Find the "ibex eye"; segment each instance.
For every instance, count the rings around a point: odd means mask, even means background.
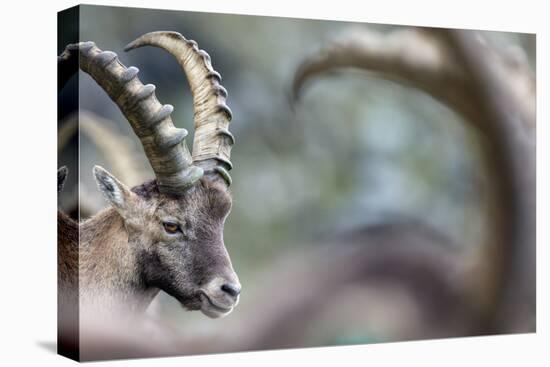
[[[174,234],[178,232],[180,232],[180,228],[178,224],[177,223],[169,222],[163,222],[163,226],[166,232],[170,234]]]

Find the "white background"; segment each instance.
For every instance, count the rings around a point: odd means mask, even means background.
[[[0,364],[4,366],[29,365],[68,365],[74,363],[52,352],[56,335],[56,150],[56,12],[77,3],[69,1],[2,1],[0,76],[2,98],[0,120],[1,177],[0,304]],[[546,248],[548,237],[548,195],[538,189],[537,219],[538,245],[537,334],[512,336],[483,337],[317,349],[246,353],[207,356],[103,362],[99,365],[181,366],[186,364],[195,366],[230,365],[248,366],[289,364],[294,365],[332,365],[467,366],[471,365],[536,366],[550,365],[548,322],[548,277],[549,253]],[[371,5],[366,1],[333,0],[323,5],[319,2],[275,1],[266,2],[237,0],[225,1],[202,0],[198,1],[143,0],[139,1],[94,1],[99,4],[250,14],[387,23],[515,31],[537,33],[537,57],[538,141],[548,141],[548,108],[542,101],[548,101],[549,32],[546,25],[550,20],[543,1],[514,1],[511,5],[500,1],[461,1],[377,0]],[[548,187],[548,167],[543,157],[547,157],[549,144],[538,144],[538,188]]]

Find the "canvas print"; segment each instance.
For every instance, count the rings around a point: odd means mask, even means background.
[[[178,11],[82,5],[58,13],[58,353],[82,361],[333,346],[456,337],[536,332],[535,298],[535,34],[528,34]]]

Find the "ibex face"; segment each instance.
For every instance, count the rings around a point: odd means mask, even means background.
[[[230,313],[238,301],[241,286],[234,271],[223,241],[223,232],[224,222],[231,208],[231,196],[222,184],[202,179],[185,194],[177,197],[160,192],[155,181],[149,182],[130,190],[102,168],[96,167],[94,173],[100,189],[124,220],[128,235],[129,248],[134,252],[141,277],[146,284],[163,290],[175,298],[186,308],[192,310],[200,310],[209,317],[217,317]]]

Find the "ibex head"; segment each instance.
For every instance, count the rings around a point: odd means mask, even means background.
[[[121,217],[128,235],[128,247],[132,253],[140,280],[146,286],[162,289],[177,299],[186,308],[201,311],[209,317],[218,317],[229,313],[237,303],[241,287],[223,242],[224,222],[231,208],[231,196],[228,189],[231,179],[227,171],[233,168],[229,158],[234,139],[228,128],[232,113],[225,103],[227,92],[220,84],[221,77],[212,67],[207,53],[198,49],[197,44],[174,32],[153,32],[142,36],[127,46],[127,50],[149,45],[160,47],[174,55],[186,74],[193,94],[195,117],[195,136],[192,156],[185,143],[187,130],[175,127],[170,116],[173,106],[160,104],[155,95],[153,85],[143,85],[137,76],[138,69],[134,67],[127,68],[119,62],[116,54],[98,49],[92,41],[69,46],[60,57],[60,62],[71,59],[71,54],[79,52],[81,69],[90,74],[118,106],[139,138],[155,174],[155,180],[130,189],[101,167],[95,166],[94,173],[99,188]]]
[[[128,232],[129,247],[134,253],[143,281],[149,285],[163,290],[175,298],[189,310],[200,310],[209,317],[218,317],[230,312],[237,303],[240,291],[240,284],[234,271],[223,241],[224,222],[231,208],[231,197],[226,188],[219,182],[212,182],[207,179],[201,179],[183,195],[175,196],[161,192],[155,181],[146,183],[131,190],[102,168],[95,166],[94,171],[95,177],[102,192],[121,216]]]

